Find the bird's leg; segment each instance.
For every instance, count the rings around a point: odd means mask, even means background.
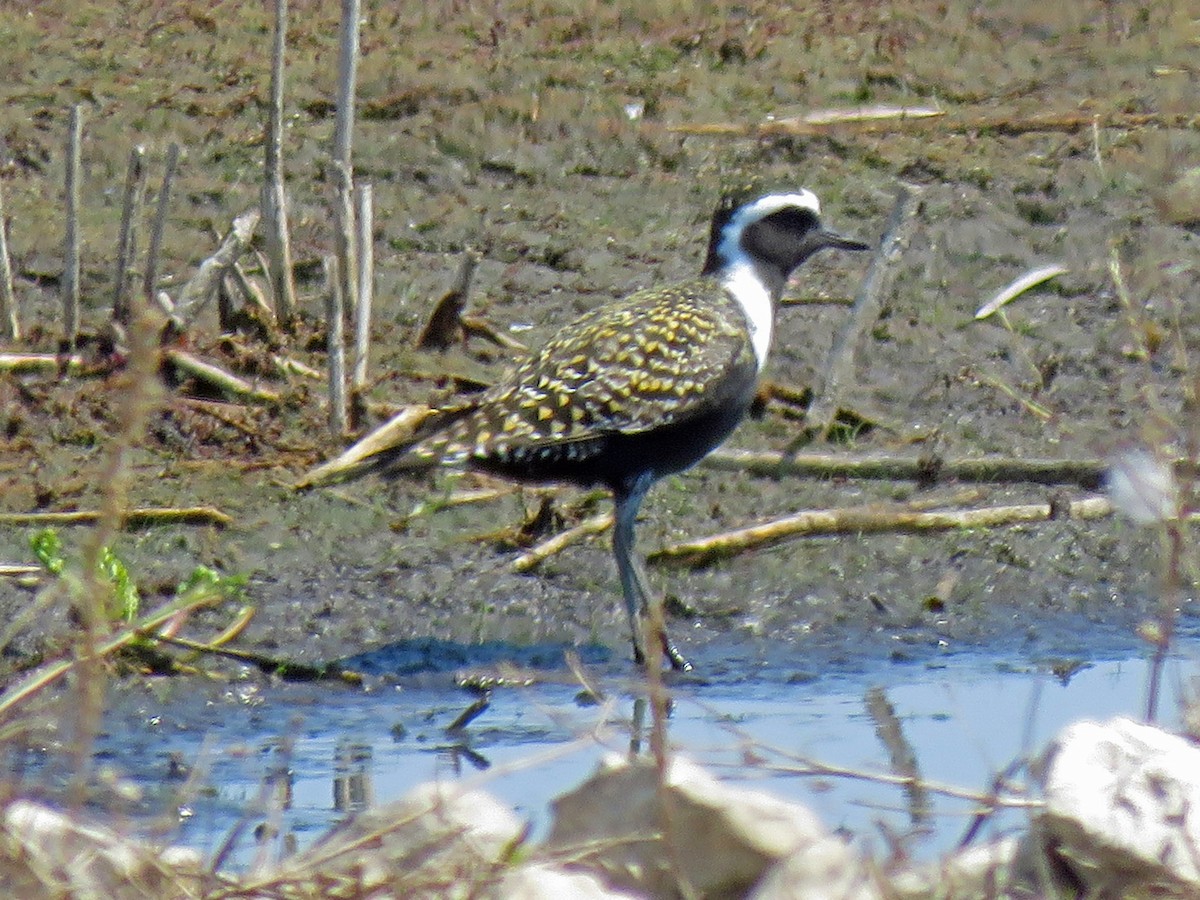
[[[639,478],[629,489],[614,491],[615,510],[614,515],[613,550],[621,583],[632,636],[635,661],[640,665],[645,664],[645,626],[649,618],[651,597],[658,603],[660,630],[657,636],[661,641],[663,650],[673,669],[680,671],[690,670],[692,666],[669,638],[666,631],[661,601],[649,590],[642,565],[636,553],[635,540],[635,521],[641,503],[652,481],[648,477]]]

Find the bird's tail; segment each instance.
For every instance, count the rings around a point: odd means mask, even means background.
[[[418,469],[436,465],[439,460],[438,452],[422,452],[427,439],[435,436],[463,413],[465,409],[436,410],[422,405],[413,405],[405,408],[390,420],[361,439],[338,456],[309,471],[293,486],[297,491],[354,480],[373,473],[387,473],[407,469]]]

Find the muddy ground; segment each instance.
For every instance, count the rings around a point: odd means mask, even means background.
[[[832,453],[1091,458],[1132,442],[1183,450],[1194,421],[1184,413],[1198,341],[1196,198],[1179,185],[1200,155],[1196,127],[1161,127],[1174,116],[1196,116],[1198,15],[1192,3],[848,3],[787,10],[772,4],[564,4],[503,2],[491,4],[365,4],[355,169],[375,186],[377,285],[370,401],[390,404],[446,398],[452,373],[499,373],[512,356],[479,340],[445,354],[414,352],[413,338],[469,246],[482,250],[471,310],[532,347],[578,313],[643,286],[694,275],[702,260],[708,218],[724,184],[752,176],[816,190],[832,227],[877,242],[901,181],[924,190],[916,225],[876,321],[859,337],[856,368],[842,405],[874,424],[825,449]],[[164,527],[126,532],[117,546],[152,602],[200,563],[245,575],[257,613],[236,647],[307,662],[326,661],[408,639],[598,642],[626,654],[626,626],[606,539],[574,545],[530,575],[514,574],[510,531],[540,502],[533,493],[411,515],[415,508],[475,483],[441,477],[293,494],[290,483],[345,444],[326,432],[320,383],[263,376],[284,404],[196,405],[194,383],[169,387],[136,454],[129,501],[137,505],[212,504],[234,517],[233,527]],[[68,3],[49,0],[0,8],[5,203],[27,338],[4,349],[54,351],[63,224],[61,187],[68,108],[84,107],[84,331],[103,331],[110,294],[125,160],[134,141],[147,145],[152,200],[168,142],[185,146],[161,267],[174,294],[236,215],[258,202],[270,27],[261,4]],[[673,633],[701,665],[715,642],[750,640],[805,674],[830,663],[918,656],[985,644],[1087,656],[1092,642],[1127,633],[1155,606],[1161,569],[1157,534],[1114,518],[986,530],[799,540],[695,570],[653,568],[650,575],[674,600]],[[120,373],[84,378],[4,375],[0,383],[0,506],[9,513],[95,507]],[[319,258],[333,246],[325,180],[337,59],[335,5],[294,1],[287,92],[287,169],[304,323],[281,352],[323,368]],[[640,538],[644,550],[795,511],[954,494],[954,485],[760,478],[702,468],[660,483],[645,506]],[[954,116],[996,116],[1013,127],[968,128],[910,123],[870,134],[847,127],[825,135],[739,137],[685,134],[676,126],[739,124],[864,103],[939,105]],[[791,389],[811,386],[849,312],[834,301],[783,309],[768,378]],[[22,665],[58,644],[70,617],[38,587],[0,580],[0,617],[35,609],[32,623],[7,636],[8,665]],[[871,260],[828,253],[804,267],[791,293],[834,300],[854,295]],[[775,400],[731,438],[729,447],[781,449],[804,429],[797,407]],[[252,373],[263,352],[252,335],[220,341],[211,309],[189,344],[212,362]],[[1029,269],[1054,262],[1070,272],[1012,302],[1005,317],[973,322],[976,308]],[[1041,114],[1149,117],[1142,126],[1025,131],[1020,125]],[[974,505],[1045,500],[1055,488],[984,485]],[[30,562],[29,528],[0,528],[0,563]],[[608,501],[562,492],[555,527],[568,526]],[[230,620],[230,607],[204,613],[193,629],[202,638]],[[1122,305],[1108,267],[1116,249],[1133,306]],[[78,529],[63,532],[69,549],[83,541]]]

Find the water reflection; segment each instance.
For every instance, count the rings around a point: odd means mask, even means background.
[[[809,805],[831,829],[842,829],[873,850],[929,857],[964,841],[1022,827],[1028,813],[1024,761],[1070,720],[1140,714],[1145,704],[1148,664],[1141,658],[1015,665],[1010,661],[962,655],[921,665],[881,666],[869,671],[793,681],[778,665],[748,660],[725,667],[732,675],[675,685],[670,734],[671,743],[720,775]],[[205,784],[187,801],[190,812],[172,838],[205,850],[224,864],[241,869],[307,844],[353,811],[400,797],[421,781],[454,779],[490,790],[531,822],[534,838],[546,832],[551,798],[584,779],[605,753],[645,752],[643,711],[625,667],[589,672],[608,700],[581,704],[578,684],[556,671],[548,681],[469,694],[447,682],[382,687],[372,692],[351,692],[313,685],[280,685],[264,690],[252,716],[224,715],[207,730]],[[143,747],[158,764],[130,774],[180,790],[167,774],[198,755],[206,735],[193,730]],[[1166,725],[1179,723],[1179,704],[1199,670],[1200,642],[1184,645],[1168,665],[1161,701]]]

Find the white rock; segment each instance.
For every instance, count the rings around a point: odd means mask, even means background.
[[[1170,888],[1200,891],[1200,749],[1182,737],[1122,717],[1106,723],[1080,722],[1067,727],[1052,743],[1039,767],[1047,807],[1040,821],[1049,839],[1047,849],[1061,857],[1085,883],[1097,890],[1111,891],[1124,885],[1162,884]]]
[[[309,849],[284,863],[282,874],[300,877],[313,870],[325,875],[353,879],[365,891],[390,890],[395,897],[452,897],[459,886],[465,891],[503,871],[512,850],[521,840],[526,828],[509,807],[483,791],[468,790],[455,783],[436,782],[419,785],[401,800],[362,812]]]
[[[751,900],[879,900],[882,896],[876,884],[856,855],[844,841],[832,836],[827,836],[796,851],[772,867],[749,896]]]
[[[496,900],[637,900],[639,896],[607,887],[596,875],[581,871],[566,871],[546,863],[536,862],[519,866],[506,874],[490,897]]]
[[[587,782],[555,800],[553,825],[542,852],[553,859],[572,859],[577,866],[603,874],[611,886],[657,897],[678,895],[681,875],[692,892],[705,897],[740,897],[752,890],[772,865],[800,851],[832,841],[814,814],[802,806],[788,803],[764,793],[724,784],[685,757],[673,756],[667,774],[665,816],[653,762],[611,756]],[[848,854],[846,864],[858,866]]]
[[[174,895],[178,885],[187,883],[201,872],[201,859],[198,853],[182,848],[159,848],[33,802],[17,800],[4,808],[2,826],[5,849],[0,855],[0,894],[7,897],[66,896],[78,897],[133,898]]]

